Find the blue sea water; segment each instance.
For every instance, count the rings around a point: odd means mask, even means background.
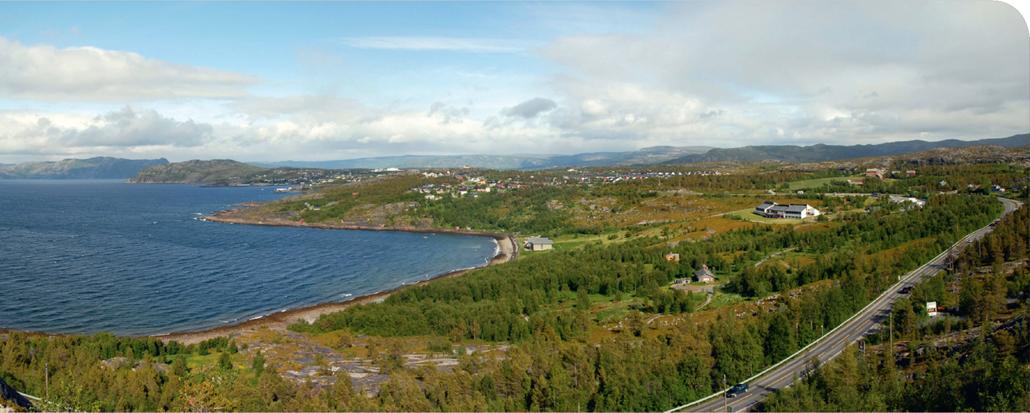
[[[201,221],[196,217],[245,202],[273,200],[281,196],[268,187],[210,188],[185,185],[137,185],[114,181],[80,181],[0,180],[0,328],[66,333],[107,332],[129,335],[157,334],[214,327],[288,309],[330,301],[337,301],[392,288],[453,270],[482,265],[495,254],[496,244],[491,238],[459,235],[330,230],[221,224]]]

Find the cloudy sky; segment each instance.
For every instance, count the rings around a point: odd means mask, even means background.
[[[1030,38],[1024,18],[1012,7],[995,1],[720,1],[601,3],[336,3],[0,3],[0,163],[104,155],[134,158],[276,160],[322,160],[398,154],[559,153],[636,149],[656,145],[742,146],[751,144],[876,143],[893,140],[1002,137],[1030,131]]]

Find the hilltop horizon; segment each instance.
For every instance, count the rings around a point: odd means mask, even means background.
[[[150,156],[120,156],[103,153],[95,153],[41,158],[37,159],[5,161],[0,156],[0,166],[9,166],[21,164],[84,160],[108,158],[130,160],[164,160],[170,162],[179,162],[191,160],[208,160],[231,159],[256,165],[273,166],[286,166],[297,165],[303,167],[318,167],[304,165],[337,162],[397,159],[477,157],[502,157],[524,159],[543,159],[570,156],[599,155],[672,151],[690,155],[706,153],[714,149],[721,150],[728,150],[750,147],[768,148],[777,147],[792,147],[811,148],[827,146],[870,147],[888,144],[910,143],[928,144],[928,148],[940,143],[978,144],[982,141],[994,141],[1023,138],[1030,135],[1030,131],[1003,137],[976,137],[925,139],[903,139],[877,143],[846,145],[824,142],[803,145],[774,143],[736,146],[729,145],[713,146],[683,145],[657,145],[619,151],[591,151],[587,150],[557,153],[530,152],[505,154],[464,152],[448,153],[412,153],[388,154],[373,156],[360,156],[345,158],[300,159],[270,159],[266,160],[216,156],[212,157],[180,158],[158,154]],[[1005,143],[1004,146],[1018,146]]]

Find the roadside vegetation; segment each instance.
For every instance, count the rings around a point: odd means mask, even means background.
[[[768,411],[1030,411],[1030,298],[1030,268],[1028,262],[1030,235],[1030,208],[1024,207],[1001,222],[993,233],[964,252],[951,269],[916,287],[910,299],[899,300],[894,309],[893,342],[888,335],[892,329],[884,325],[879,334],[870,337],[862,352],[853,345],[837,359],[815,369],[801,382],[774,395],[761,406]],[[940,314],[931,317],[924,306],[930,300],[941,306]]]

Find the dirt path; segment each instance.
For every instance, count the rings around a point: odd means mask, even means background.
[[[707,306],[713,300],[714,294],[715,293],[710,293],[706,294],[706,299],[701,305],[694,309],[694,311],[700,310],[701,309]]]

